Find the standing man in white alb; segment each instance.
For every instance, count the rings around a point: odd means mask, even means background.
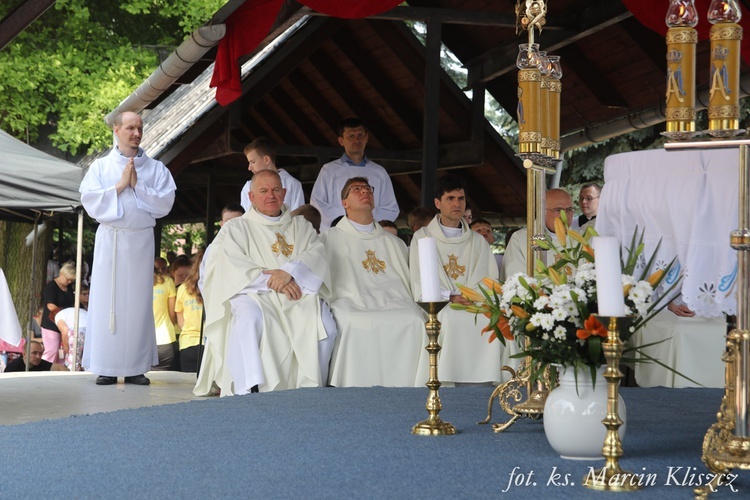
[[[340,158],[328,163],[323,166],[313,187],[310,203],[321,212],[321,232],[327,230],[336,218],[345,214],[341,198],[341,192],[347,180],[354,176],[367,177],[374,190],[376,205],[372,215],[377,220],[397,220],[400,211],[389,175],[383,167],[371,161],[366,157],[365,150],[368,139],[368,133],[362,122],[357,118],[347,118],[340,125],[338,142],[344,149],[344,155]]]
[[[174,202],[176,186],[170,172],[161,162],[149,158],[140,147],[144,123],[136,113],[124,112],[115,118],[114,132],[117,143],[106,157],[98,159],[91,165],[80,186],[82,204],[89,215],[99,222],[95,241],[86,344],[83,359],[84,368],[98,375],[96,385],[109,385],[117,382],[117,377],[125,377],[125,382],[147,386],[151,381],[143,374],[158,363],[153,307],[154,228],[156,220],[168,214]]]
[[[244,148],[244,153],[248,161],[248,170],[254,174],[264,170],[272,170],[277,172],[281,179],[283,188],[287,191],[284,201],[290,212],[305,204],[304,198],[304,194],[301,183],[291,175],[283,169],[278,169],[276,165],[276,149],[273,143],[265,137],[259,137],[253,141]],[[240,204],[246,213],[252,205],[249,195],[251,187],[252,180],[248,180],[242,188],[240,198]]]

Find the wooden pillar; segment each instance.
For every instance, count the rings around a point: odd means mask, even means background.
[[[421,205],[428,207],[433,206],[434,191],[437,177],[438,153],[439,111],[439,92],[441,71],[440,62],[442,22],[430,18],[427,22],[427,29],[425,87],[423,136],[423,153],[421,199]]]

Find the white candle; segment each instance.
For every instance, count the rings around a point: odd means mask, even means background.
[[[619,240],[615,237],[593,237],[593,244],[595,255],[595,263],[598,304],[598,314],[604,316],[612,316],[621,317],[625,315],[625,308],[622,281],[622,271],[620,257],[620,247]]]
[[[438,271],[438,257],[437,253],[436,240],[431,237],[426,237],[418,240],[419,260],[419,264],[422,296],[421,298],[422,302],[437,302],[442,301]]]

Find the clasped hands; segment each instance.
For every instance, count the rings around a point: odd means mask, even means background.
[[[299,300],[302,296],[302,292],[299,286],[288,272],[280,269],[276,269],[274,270],[266,270],[262,272],[270,276],[267,282],[268,287],[278,293],[284,293],[288,300]]]
[[[121,178],[115,186],[118,194],[128,187],[135,188],[137,181],[137,176],[136,169],[134,163],[134,159],[130,158],[126,164],[122,174]]]

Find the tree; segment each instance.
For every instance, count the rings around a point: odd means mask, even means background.
[[[24,140],[36,143],[43,127],[50,126],[49,138],[53,146],[72,155],[105,149],[111,142],[110,132],[102,119],[137,87],[159,64],[159,54],[169,52],[196,28],[205,23],[225,1],[221,0],[123,0],[119,2],[104,2],[96,0],[59,0],[42,17],[33,23],[0,53],[0,94],[0,128]],[[4,17],[14,6],[3,3],[0,7],[0,17]]]

